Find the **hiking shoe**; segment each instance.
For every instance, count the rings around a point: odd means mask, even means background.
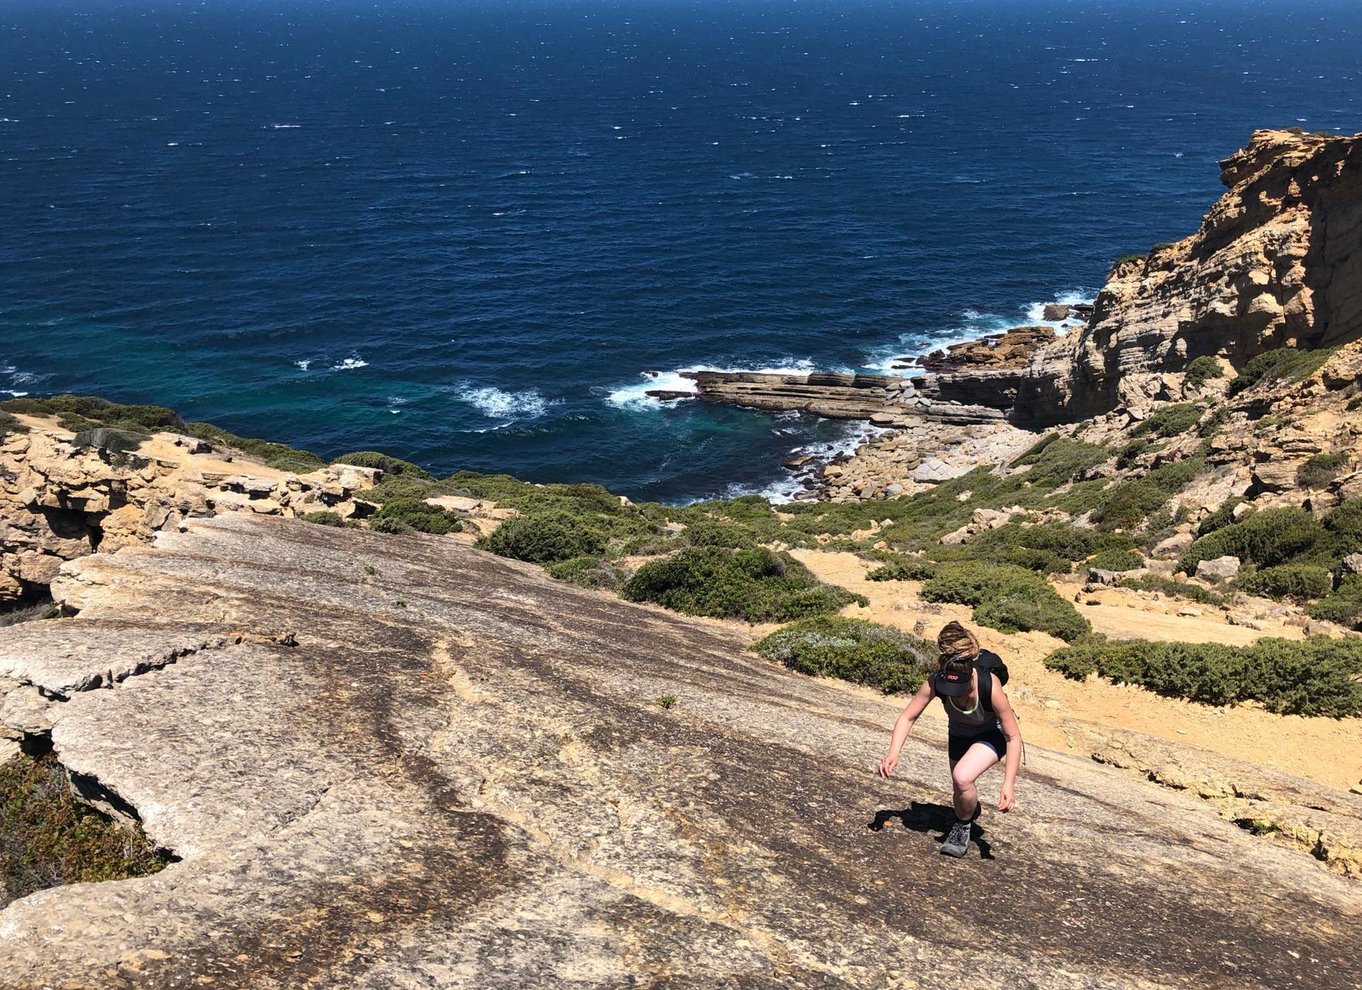
[[[971,833],[971,823],[956,820],[941,847],[940,853],[954,857],[963,857],[966,853]]]

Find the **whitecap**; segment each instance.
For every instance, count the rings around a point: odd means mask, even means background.
[[[350,370],[366,367],[370,363],[358,357],[349,357],[338,363],[331,365],[331,370],[335,371]]]
[[[638,410],[663,408],[664,403],[677,399],[662,400],[647,394],[650,390],[684,394],[676,398],[684,398],[696,392],[695,382],[683,374],[704,371],[728,373],[783,374],[806,374],[817,369],[810,359],[800,359],[784,365],[754,368],[720,367],[712,365],[695,365],[664,372],[648,371],[642,373],[636,382],[611,388],[604,396],[603,402],[616,408]]]
[[[288,124],[274,123],[270,125],[273,130],[301,129],[302,125],[298,124]]]
[[[458,398],[473,407],[486,418],[506,421],[503,426],[521,419],[533,419],[543,416],[551,405],[560,404],[561,400],[548,401],[535,388],[516,392],[509,392],[490,386],[476,386],[468,382],[461,382],[456,385],[459,391]]]
[[[304,371],[309,370],[312,363],[312,359],[300,359],[294,361],[293,364],[300,369]]]

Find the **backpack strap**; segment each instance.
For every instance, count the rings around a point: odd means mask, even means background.
[[[992,683],[992,676],[987,666],[980,666],[975,668],[977,673],[977,686],[979,702],[987,712],[994,713],[991,697]]]

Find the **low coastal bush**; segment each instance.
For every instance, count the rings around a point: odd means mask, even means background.
[[[935,575],[937,564],[922,557],[899,557],[869,571],[866,576],[867,580],[876,581],[902,580],[907,581],[924,581]]]
[[[1240,497],[1233,497],[1225,502],[1216,510],[1202,519],[1198,525],[1196,536],[1201,537],[1235,522],[1234,509],[1245,501]]]
[[[584,556],[548,565],[545,571],[554,579],[582,587],[612,590],[617,588],[625,581],[625,574],[616,564],[598,556]]]
[[[1191,403],[1181,403],[1162,407],[1139,425],[1134,432],[1135,436],[1151,435],[1170,439],[1192,431],[1200,421],[1204,407]]]
[[[887,626],[838,616],[821,616],[795,622],[763,638],[753,648],[760,655],[804,674],[836,678],[875,688],[887,694],[916,691],[929,674],[937,669],[937,650],[934,644]]]
[[[305,521],[318,525],[340,528],[346,528],[354,525],[336,512],[329,510],[319,510],[306,513],[300,517]]]
[[[670,510],[655,504],[635,504],[619,497],[598,484],[530,484],[506,475],[488,475],[463,470],[450,476],[441,483],[448,493],[461,494],[493,501],[502,508],[511,508],[539,520],[554,520],[578,534],[586,531],[598,537],[602,545],[596,550],[594,538],[589,545],[553,559],[561,560],[604,553],[613,558],[635,553],[662,533],[662,524],[669,521]],[[518,526],[512,529],[519,539],[527,538]]]
[[[437,535],[442,535],[462,531],[462,524],[457,514],[428,504],[417,498],[393,498],[384,502],[369,524],[372,530],[385,533],[397,533],[413,531]]]
[[[42,621],[61,617],[62,613],[60,608],[49,598],[41,601],[16,604],[8,607],[0,608],[0,628],[7,627],[33,621]]]
[[[1324,621],[1334,622],[1350,628],[1362,628],[1362,575],[1348,575],[1340,582],[1338,587],[1316,602],[1307,607],[1306,612],[1312,618]]]
[[[231,448],[256,458],[277,470],[303,474],[312,472],[326,466],[326,462],[310,452],[279,443],[253,438],[242,437],[209,423],[187,423],[182,432],[217,446]]]
[[[559,510],[531,513],[506,520],[492,533],[479,539],[476,545],[499,555],[538,564],[558,563],[576,558],[603,555],[606,550],[606,536],[602,531],[587,524],[578,516]]]
[[[100,426],[147,434],[164,430],[182,431],[186,424],[173,410],[161,406],[120,404],[96,397],[61,394],[47,397],[20,397],[0,403],[0,409],[7,412],[34,415],[55,416],[62,427],[75,432]]]
[[[1033,571],[1013,565],[998,565],[973,562],[942,564],[935,575],[924,584],[921,596],[928,601],[973,605],[975,622],[1006,632],[1041,631],[1070,642],[1091,632],[1091,626],[1077,611],[1072,604],[1056,593],[1046,580]]]
[[[671,556],[645,564],[621,587],[621,595],[628,600],[653,602],[685,614],[742,619],[749,622],[780,622],[835,612],[850,603],[867,604],[865,597],[819,582],[804,566],[787,555],[761,548],[733,551],[715,546],[684,549]]]
[[[1198,585],[1158,575],[1146,575],[1123,577],[1120,582],[1121,587],[1141,591],[1155,592],[1171,597],[1216,607],[1226,606],[1229,600],[1225,595]]]
[[[1226,525],[1196,540],[1179,559],[1178,569],[1191,575],[1200,561],[1230,555],[1261,569],[1289,563],[1323,549],[1326,534],[1325,527],[1305,510],[1294,507],[1283,507],[1247,514],[1240,521]]]
[[[24,433],[28,432],[27,428],[14,416],[5,412],[0,412],[0,441],[2,441],[11,435]]]
[[[1112,682],[1138,684],[1158,693],[1213,705],[1225,705],[1254,700],[1273,713],[1342,718],[1362,714],[1362,640],[1316,636],[1301,642],[1266,637],[1248,648],[1209,643],[1155,643],[1144,641],[1107,641],[1097,637],[1054,652],[1045,661],[1047,667],[1079,680],[1094,672]]]
[[[1269,384],[1280,381],[1300,382],[1313,375],[1334,353],[1334,349],[1306,350],[1288,347],[1262,353],[1249,360],[1228,386],[1227,395],[1233,396],[1261,383]]]
[[[1348,461],[1347,455],[1342,453],[1320,453],[1308,459],[1297,469],[1296,482],[1299,487],[1307,489],[1320,489],[1325,487],[1336,477],[1343,472]]]
[[[170,858],[153,850],[142,835],[119,826],[73,798],[64,772],[51,756],[38,759],[22,755],[0,765],[0,907],[38,890],[70,883],[104,881],[152,874],[165,867]]]
[[[387,476],[404,476],[425,479],[433,478],[426,470],[415,464],[377,451],[356,451],[339,456],[333,460],[332,464],[341,464],[381,470]]]
[[[1300,603],[1327,596],[1333,590],[1333,576],[1328,568],[1310,564],[1287,564],[1268,568],[1244,575],[1237,582],[1239,587],[1246,592],[1276,599],[1290,599]]]
[[[1091,521],[1103,531],[1129,531],[1138,529],[1143,526],[1149,517],[1167,504],[1171,494],[1145,477],[1116,484],[1107,489],[1092,512]]]
[[[1123,572],[1141,569],[1144,565],[1144,558],[1132,550],[1109,549],[1098,552],[1086,562],[1088,567],[1106,571]]]
[[[1221,362],[1215,357],[1208,355],[1203,355],[1192,360],[1186,368],[1184,380],[1184,387],[1192,390],[1197,390],[1203,387],[1208,381],[1225,377],[1225,369]]]

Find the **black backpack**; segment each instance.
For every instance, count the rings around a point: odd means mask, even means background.
[[[974,664],[978,677],[978,694],[980,701],[986,710],[993,712],[991,696],[992,685],[990,677],[996,677],[1000,685],[1006,686],[1010,676],[1007,666],[997,654],[982,649]]]

